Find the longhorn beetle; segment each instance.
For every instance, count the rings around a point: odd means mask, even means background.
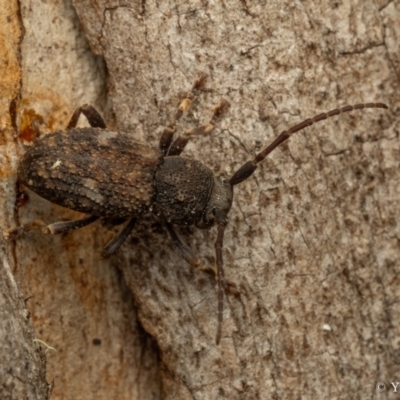
[[[194,225],[205,230],[217,225],[217,237],[215,242],[216,276],[218,287],[218,322],[216,344],[221,341],[224,291],[228,288],[223,272],[223,237],[233,197],[233,187],[251,176],[261,161],[277,147],[295,133],[315,123],[343,113],[366,108],[388,108],[384,103],[370,103],[350,105],[321,114],[306,120],[284,131],[269,145],[252,159],[244,164],[229,178],[215,177],[211,170],[198,161],[180,156],[191,136],[208,134],[212,132],[229,106],[228,102],[224,100],[214,108],[213,116],[208,123],[182,133],[173,141],[176,125],[203,88],[207,74],[200,74],[193,86],[182,101],[169,125],[163,130],[158,149],[133,139],[131,134],[107,130],[104,120],[91,105],[83,105],[75,111],[66,129],[45,135],[37,140],[24,154],[18,168],[18,178],[20,182],[47,200],[62,206],[87,214],[86,218],[70,221],[53,223],[46,226],[36,221],[4,232],[4,237],[13,238],[25,231],[36,229],[52,234],[59,234],[86,226],[101,217],[124,218],[127,222],[123,229],[105,245],[101,255],[106,258],[114,254],[131,232],[137,219],[146,213],[154,213],[163,219],[173,242],[183,257],[191,266],[198,267],[200,262],[176,231],[174,225]],[[91,128],[76,128],[80,114],[85,114]]]

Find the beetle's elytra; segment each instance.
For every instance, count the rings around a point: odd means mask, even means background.
[[[200,228],[217,227],[217,238],[215,243],[216,265],[216,277],[218,284],[218,324],[216,342],[221,340],[224,291],[227,285],[224,278],[222,253],[224,232],[227,222],[227,216],[232,205],[233,187],[251,176],[261,161],[278,146],[293,134],[317,122],[342,113],[365,108],[388,108],[384,103],[370,103],[348,106],[315,116],[283,132],[268,146],[240,168],[229,178],[215,177],[211,170],[198,161],[180,156],[191,135],[209,134],[215,127],[228,107],[228,103],[224,101],[214,108],[214,114],[208,123],[184,133],[173,141],[176,124],[189,107],[204,85],[206,74],[201,74],[179,107],[169,126],[162,133],[159,148],[154,148],[134,140],[131,134],[109,131],[99,113],[92,106],[84,105],[75,111],[66,130],[49,134],[37,140],[25,153],[18,168],[18,180],[46,200],[89,215],[77,221],[58,222],[40,229],[52,234],[65,232],[85,226],[101,217],[127,218],[128,222],[118,235],[105,246],[102,255],[107,258],[117,250],[133,229],[136,220],[146,213],[155,213],[164,220],[171,237],[184,259],[194,266],[199,266],[199,260],[176,232],[174,225],[195,225]],[[32,223],[4,232],[4,237],[15,237],[17,233],[35,228],[36,224]],[[86,116],[91,128],[75,128],[81,112]]]
[[[155,171],[162,159],[162,154],[160,150],[152,148],[133,140],[130,136],[97,128],[82,128],[80,129],[71,129],[63,134],[59,132],[49,134],[36,141],[34,146],[27,151],[19,164],[18,177],[23,184],[43,197],[59,205],[89,214],[108,217],[125,217],[137,215],[148,211],[154,200],[154,191],[153,184]]]

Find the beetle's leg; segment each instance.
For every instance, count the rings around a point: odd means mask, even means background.
[[[214,245],[215,249],[216,259],[217,276],[218,294],[218,321],[216,341],[217,345],[219,344],[221,338],[222,330],[223,312],[224,290],[226,286],[223,267],[223,253],[222,255],[224,233],[227,222],[227,217],[226,213],[216,209],[215,211],[215,215],[217,223],[217,229],[218,231],[217,238]]]
[[[240,296],[241,294],[236,284],[235,283],[224,278],[225,290],[227,293],[236,297]],[[212,275],[215,280],[218,280],[217,276],[217,272],[214,267],[208,266],[203,266],[203,265],[198,267],[198,269],[202,272]]]
[[[101,255],[104,259],[108,258],[116,252],[129,235],[134,227],[136,222],[136,218],[131,218],[122,230],[113,238],[107,243],[102,252]]]
[[[160,139],[159,147],[162,152],[166,155],[171,144],[175,130],[175,127],[183,115],[190,107],[192,103],[196,98],[199,92],[204,86],[207,74],[201,73],[194,83],[191,90],[181,102],[177,109],[176,113],[170,123],[163,131],[162,135]]]
[[[180,237],[173,226],[173,225],[166,222],[166,225],[172,240],[179,250],[185,261],[187,261],[191,266],[196,268],[202,272],[210,274],[217,280],[216,270],[210,266],[204,266],[200,265],[200,261],[198,257],[195,256],[187,245]],[[237,288],[236,284],[225,279],[225,290],[231,294],[235,296],[239,296],[241,294]]]
[[[77,220],[67,221],[56,222],[46,226],[42,231],[43,233],[54,234],[52,235],[59,234],[63,234],[73,230],[81,228],[90,224],[96,221],[100,217],[94,216],[91,216],[83,218]]]
[[[127,222],[129,218],[125,217],[103,217],[102,220],[102,224],[109,228],[124,224],[125,223]]]
[[[3,232],[3,237],[6,239],[14,239],[29,231],[34,230],[38,230],[43,233],[52,234],[60,234],[68,232],[72,230],[78,229],[90,224],[99,218],[95,216],[90,216],[78,220],[57,222],[46,226],[46,224],[42,221],[37,219],[29,222],[16,228],[10,229]]]
[[[37,230],[42,231],[46,226],[46,225],[42,220],[37,219],[30,221],[27,223],[20,226],[3,231],[2,235],[4,239],[9,240],[13,240],[32,230]]]
[[[187,261],[191,266],[196,268],[200,266],[200,262],[199,258],[194,255],[187,244],[182,240],[175,230],[172,224],[166,222],[166,225],[171,238],[175,245],[176,245],[185,261]]]
[[[70,129],[76,127],[79,118],[81,114],[85,115],[90,125],[95,128],[101,128],[105,129],[106,125],[103,119],[97,110],[92,106],[88,104],[85,104],[80,107],[76,109],[72,116],[66,129]]]
[[[221,103],[214,107],[214,112],[212,117],[209,122],[196,128],[187,131],[179,136],[172,144],[168,152],[168,156],[175,156],[180,155],[183,150],[187,144],[191,136],[196,135],[207,135],[211,133],[215,128],[217,124],[222,118],[225,113],[229,107],[229,103],[225,100],[222,100]]]

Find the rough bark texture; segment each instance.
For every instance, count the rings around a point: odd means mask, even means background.
[[[46,368],[45,357],[39,346],[34,341],[34,333],[30,318],[30,314],[26,307],[12,271],[15,260],[10,253],[6,258],[4,243],[0,247],[0,379],[0,396],[1,400],[20,399],[48,399],[49,388],[45,380]],[[21,70],[19,55],[20,40],[22,32],[17,1],[0,1],[0,118],[0,163],[1,167],[0,182],[0,203],[2,227],[6,226],[12,222],[14,218],[15,181],[13,177],[17,159],[16,148],[13,136],[15,129],[15,109],[20,88]]]
[[[208,120],[212,106],[224,97],[232,104],[228,114],[210,137],[193,138],[184,154],[202,161],[216,173],[227,177],[284,129],[318,113],[351,103],[385,101],[391,111],[369,110],[336,117],[297,134],[260,165],[254,176],[237,187],[225,239],[225,276],[239,287],[241,295],[227,297],[221,345],[215,346],[217,297],[213,278],[190,268],[173,248],[163,225],[151,218],[144,219],[116,257],[109,262],[99,260],[99,251],[111,232],[101,223],[62,238],[27,235],[15,244],[16,274],[24,295],[34,296],[27,304],[39,337],[57,349],[57,353],[47,351],[49,381],[54,378],[53,398],[188,399],[256,399],[393,398],[391,381],[399,381],[400,347],[399,304],[400,212],[400,62],[398,41],[400,37],[400,1],[358,0],[332,2],[298,1],[201,1],[179,2],[77,0],[73,2],[92,50],[104,59],[108,74],[108,97],[115,120],[107,113],[111,126],[157,146],[161,128],[169,122],[180,99],[200,70],[209,74],[208,92],[201,95],[178,128],[183,130]],[[54,129],[66,123],[73,108],[86,101],[104,109],[102,64],[88,53],[73,11],[64,3],[52,1],[40,5],[58,10],[57,22],[68,17],[72,28],[62,31],[60,25],[43,36],[42,10],[35,16],[34,2],[21,1],[23,23],[36,34],[25,34],[22,47],[22,99]],[[184,238],[201,257],[205,265],[213,265],[215,231],[188,230],[182,231]],[[32,196],[29,204],[18,213],[21,221],[38,215],[48,222],[75,216]],[[73,45],[62,44],[68,30],[75,33]],[[35,42],[52,51],[40,57]],[[60,83],[49,78],[64,70]],[[60,48],[61,66],[52,64]],[[376,391],[378,381],[387,385],[382,393]],[[128,289],[117,272],[122,270]],[[141,330],[134,310],[148,335]]]

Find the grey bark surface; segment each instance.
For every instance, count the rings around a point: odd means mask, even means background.
[[[172,245],[161,222],[149,216],[143,219],[117,255],[107,262],[99,259],[101,247],[116,229],[97,224],[59,238],[29,234],[7,248],[15,251],[16,277],[23,294],[35,296],[27,302],[38,337],[57,349],[57,353],[47,351],[47,381],[55,380],[52,398],[187,399],[256,399],[392,398],[400,362],[399,289],[400,189],[400,90],[400,1],[360,0],[337,2],[293,1],[217,1],[163,2],[76,0],[73,4],[95,57],[89,52],[73,10],[63,2],[42,3],[73,23],[63,31],[60,25],[38,38],[45,28],[35,25],[44,11],[33,6],[38,3],[21,1],[25,33],[22,45],[22,100],[50,123],[49,130],[65,126],[74,108],[89,101],[102,111],[111,127],[131,133],[135,138],[158,146],[161,128],[169,123],[180,100],[201,70],[209,74],[207,93],[201,94],[178,128],[180,132],[209,120],[213,106],[224,97],[232,106],[218,128],[208,137],[193,138],[183,155],[200,160],[217,174],[228,177],[283,130],[311,116],[347,104],[382,100],[390,106],[390,111],[369,110],[336,117],[298,133],[266,159],[251,178],[237,186],[224,242],[225,275],[240,289],[240,297],[226,296],[222,342],[215,346],[217,298],[214,278],[186,265]],[[181,230],[182,237],[207,265],[213,265],[216,231]],[[30,203],[18,212],[20,220],[38,216],[47,222],[76,217],[75,213],[65,211],[32,195]],[[107,73],[107,102],[103,65],[99,59],[103,58]],[[386,384],[384,392],[376,391],[378,381]],[[64,71],[57,85],[54,70]],[[37,54],[37,42],[49,53]],[[50,64],[59,56],[60,66]],[[67,31],[76,39],[69,43]]]
[[[381,100],[390,104],[391,112],[356,113],[322,123],[299,134],[265,161],[252,179],[237,187],[225,241],[226,277],[239,286],[241,298],[227,297],[222,344],[215,347],[217,298],[213,280],[189,268],[172,248],[167,237],[138,231],[131,245],[116,260],[135,296],[142,325],[158,342],[163,366],[163,385],[165,398],[321,398],[374,396],[376,381],[387,381],[397,369],[398,357],[397,297],[396,272],[399,267],[399,225],[396,218],[399,202],[398,151],[399,67],[394,33],[399,16],[399,2],[377,4],[373,1],[327,2],[228,2],[140,2],[74,1],[93,50],[104,57],[109,72],[110,96],[118,127],[156,145],[160,127],[168,123],[181,96],[200,70],[210,74],[208,86],[212,91],[199,99],[181,129],[200,123],[209,117],[211,106],[224,97],[231,103],[231,111],[211,137],[194,139],[184,154],[202,160],[218,174],[229,175],[286,127],[312,115],[348,103]],[[214,230],[184,236],[206,263],[213,264]]]

